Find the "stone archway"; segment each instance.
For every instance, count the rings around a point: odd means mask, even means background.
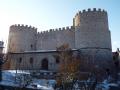
[[[49,59],[45,58],[41,61],[41,69],[44,70],[48,70],[48,60]]]

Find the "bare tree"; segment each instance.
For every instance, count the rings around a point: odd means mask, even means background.
[[[113,58],[115,69],[115,79],[118,80],[119,67],[119,53],[118,52],[114,52],[113,54]]]
[[[69,90],[71,90],[73,88],[73,84],[78,80],[79,76],[80,61],[77,55],[74,55],[74,53],[72,49],[68,47],[70,46],[66,44],[63,45],[57,48],[57,55],[55,56],[59,57],[59,58],[61,62],[60,61],[59,71],[59,75],[58,73],[59,78],[57,78],[58,84],[62,85],[63,86],[63,90],[68,90],[69,87]]]

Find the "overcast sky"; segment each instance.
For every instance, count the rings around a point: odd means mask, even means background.
[[[118,46],[120,48],[120,9],[120,0],[0,0],[0,40],[3,40],[6,44],[7,40],[9,31],[9,26],[15,24],[25,24],[34,26],[39,29],[38,30],[38,31],[42,31],[51,29],[58,28],[66,26],[71,26],[73,18],[77,12],[83,10],[83,9],[94,8],[99,8],[104,9],[108,12],[109,28],[111,32],[112,40],[112,47],[114,52]]]

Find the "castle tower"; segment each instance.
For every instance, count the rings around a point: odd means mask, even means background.
[[[17,52],[17,53],[21,52],[35,50],[36,48],[36,39],[37,29],[35,27],[27,26],[26,24],[26,26],[18,24],[19,25],[14,25],[10,26],[9,36],[8,43],[8,52],[14,52],[12,53]]]
[[[86,59],[90,60],[90,62],[93,66],[97,67],[108,68],[110,63],[112,59],[111,42],[111,37],[108,25],[108,19],[107,12],[103,10],[99,9],[97,11],[95,7],[92,11],[91,9],[86,10],[88,11],[84,10],[81,12],[77,13],[74,19],[72,20],[74,21],[73,24],[75,27],[75,47],[76,49],[80,49],[81,55],[85,57],[84,59]]]

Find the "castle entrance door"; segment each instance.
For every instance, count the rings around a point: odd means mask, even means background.
[[[48,70],[48,59],[46,58],[44,58],[41,63],[41,66],[42,70]]]

